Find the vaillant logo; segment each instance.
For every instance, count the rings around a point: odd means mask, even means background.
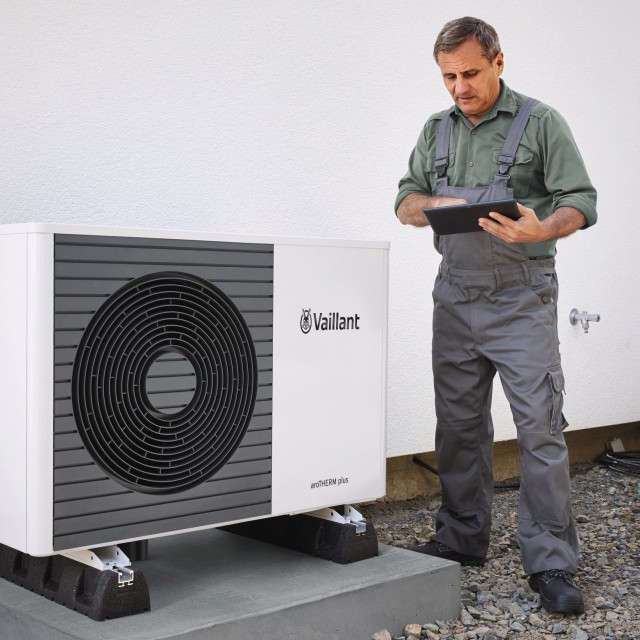
[[[306,334],[311,330],[311,309],[306,309],[308,310],[302,309],[302,315],[300,321],[300,326],[303,333]]]
[[[308,334],[312,329],[319,331],[331,331],[360,330],[360,317],[357,313],[348,317],[337,312],[321,313],[312,312],[312,310],[303,308],[300,320],[300,326],[301,330],[304,334]]]

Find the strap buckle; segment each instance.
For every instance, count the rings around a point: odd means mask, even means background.
[[[439,178],[441,178],[445,175],[448,164],[448,157],[444,157],[442,158],[436,158],[434,165],[437,173]]]

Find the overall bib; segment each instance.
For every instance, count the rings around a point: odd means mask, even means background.
[[[575,575],[578,558],[578,541],[571,515],[568,455],[562,431],[567,424],[562,413],[564,384],[557,331],[557,282],[553,258],[529,259],[521,245],[507,243],[483,231],[435,237],[434,241],[443,258],[434,287],[433,344],[433,366],[437,423],[436,452],[443,497],[437,517],[435,539],[460,553],[484,558],[489,546],[493,492],[493,426],[490,411],[493,381],[497,370],[516,424],[521,466],[518,532],[524,570],[530,574],[550,569],[563,569]],[[445,115],[436,139],[436,195],[463,198],[469,202],[514,198],[508,175],[535,101],[528,98],[518,110],[500,155],[498,172],[490,186],[478,188],[450,187],[446,176],[452,120],[450,111]]]

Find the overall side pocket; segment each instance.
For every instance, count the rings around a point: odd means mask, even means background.
[[[569,425],[562,411],[564,402],[563,396],[565,388],[565,378],[560,364],[547,369],[550,388],[549,413],[549,431],[551,435],[556,435],[565,429]]]

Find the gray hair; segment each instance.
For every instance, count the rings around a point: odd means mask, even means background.
[[[436,40],[433,52],[434,57],[437,63],[439,52],[452,52],[469,39],[474,38],[479,42],[484,56],[492,63],[501,49],[497,32],[491,25],[479,19],[471,17],[464,17],[450,21],[443,27]]]

